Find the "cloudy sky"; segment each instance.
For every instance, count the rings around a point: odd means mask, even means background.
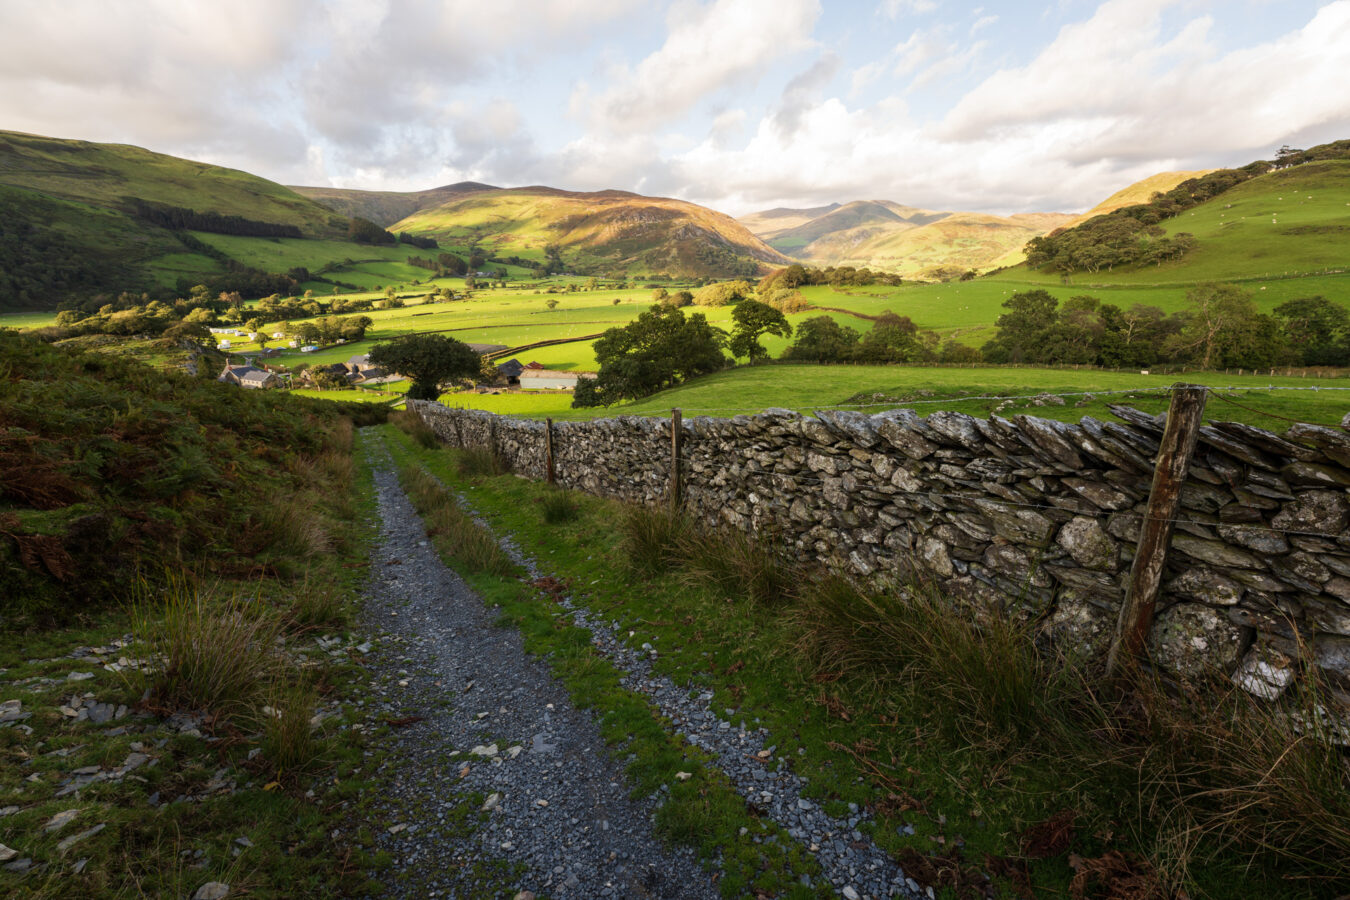
[[[1118,188],[1160,170],[1206,168],[1271,157],[1276,149],[1350,137],[1350,0],[1046,0],[1042,3],[815,0],[73,0],[58,4],[0,0],[0,129],[129,144],[244,169],[284,183],[406,191],[469,179],[507,186],[539,183],[580,190],[618,188],[694,200],[731,213],[859,199],[887,199],[922,207],[1006,212],[1084,210]]]

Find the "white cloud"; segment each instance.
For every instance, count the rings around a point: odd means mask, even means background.
[[[1251,148],[1267,151],[1270,144],[1311,125],[1350,121],[1350,95],[1339,89],[1350,61],[1350,2],[1339,0],[1323,7],[1305,27],[1258,45],[1220,55],[1208,41],[1209,17],[1192,19],[1171,36],[1161,34],[1160,16],[1166,0],[1113,0],[1102,5],[1088,22],[1069,26],[1027,66],[993,75],[956,104],[936,134],[943,139],[957,142],[1044,132],[1054,127],[1072,143],[1056,151],[1057,157],[1071,164],[1102,157],[1134,159],[1186,156]]]
[[[882,13],[893,20],[907,14],[920,15],[929,13],[937,9],[938,4],[933,0],[884,0],[881,7]]]
[[[999,17],[995,15],[985,15],[977,18],[970,26],[969,33],[973,35],[984,29],[992,26],[999,21]]]
[[[608,76],[613,85],[594,97],[584,88],[574,93],[571,105],[574,114],[584,117],[594,127],[614,133],[654,128],[681,117],[708,95],[749,79],[776,60],[812,46],[810,35],[820,11],[817,0],[716,0],[703,7],[689,0],[673,4],[667,16],[668,35],[663,46],[631,68],[619,65]]]

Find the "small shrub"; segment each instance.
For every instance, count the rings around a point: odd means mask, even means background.
[[[460,451],[457,467],[460,475],[467,478],[492,477],[508,474],[511,470],[510,461],[500,453],[485,447],[470,447]]]
[[[799,566],[793,564],[756,537],[734,529],[706,530],[688,527],[675,541],[675,552],[684,570],[683,578],[690,583],[710,584],[729,596],[743,597],[755,603],[768,606],[782,606],[790,602],[804,573]]]
[[[390,421],[413,438],[415,442],[425,449],[437,449],[443,445],[435,433],[422,417],[410,410],[404,409],[390,415]]]
[[[175,709],[202,709],[228,717],[242,715],[254,710],[262,694],[281,669],[282,662],[274,647],[282,629],[279,619],[258,605],[234,598],[220,599],[176,581],[170,585],[163,608],[152,611],[144,602],[134,614],[139,637],[166,661],[163,669],[154,675],[150,691],[157,704]]]
[[[552,525],[563,524],[577,519],[580,513],[580,508],[572,494],[565,489],[548,490],[539,501],[542,510],[544,523]]]
[[[644,576],[652,576],[672,568],[677,559],[677,547],[684,536],[693,525],[685,515],[666,506],[651,507],[635,505],[625,511],[621,524],[621,546],[633,571]]]

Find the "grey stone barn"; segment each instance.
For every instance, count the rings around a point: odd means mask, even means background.
[[[244,388],[257,389],[275,386],[277,379],[275,374],[250,365],[226,365],[221,374],[217,377],[217,381],[224,383],[237,385]]]

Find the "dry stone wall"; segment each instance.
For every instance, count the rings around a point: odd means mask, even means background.
[[[1085,418],[1076,425],[1027,416],[981,419],[945,410],[922,417],[905,408],[874,415],[830,410],[806,417],[784,409],[726,419],[696,417],[683,421],[681,472],[686,509],[707,522],[769,536],[799,555],[873,579],[918,578],[934,583],[966,614],[978,617],[996,610],[1029,621],[1074,653],[1104,654],[1114,630],[1147,500],[1164,418],[1113,406],[1120,423]],[[1237,423],[1214,422],[1205,427],[1184,488],[1150,651],[1155,663],[1183,677],[1217,666],[1254,694],[1276,698],[1295,677],[1300,647],[1314,663],[1350,684],[1350,432],[1298,424],[1283,436]],[[621,417],[553,424],[554,470],[561,486],[646,504],[666,498],[672,476],[669,420]],[[495,447],[521,476],[543,478],[545,469],[545,423],[410,401],[410,405],[449,445]]]

